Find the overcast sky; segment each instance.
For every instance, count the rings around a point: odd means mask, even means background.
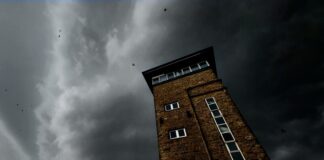
[[[67,1],[18,0],[12,1],[0,0],[0,160],[158,160],[157,141],[154,114],[153,98],[141,72],[158,65],[210,46],[214,47],[218,74],[223,81],[248,123],[271,158],[275,160],[287,160],[324,159],[324,62],[323,45],[324,9],[322,0],[274,0],[270,1],[248,0],[212,0],[208,1],[188,0],[142,0],[138,1],[128,0],[98,0],[91,2],[71,0]]]

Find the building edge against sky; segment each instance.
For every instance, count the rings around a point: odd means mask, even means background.
[[[270,159],[261,145],[260,145],[252,131],[249,127],[233,101],[222,81],[217,74],[213,48],[211,47],[199,51],[153,68],[143,72],[144,77],[154,97],[154,101],[158,141],[159,155],[159,160],[180,160],[184,159],[203,160],[229,160]]]

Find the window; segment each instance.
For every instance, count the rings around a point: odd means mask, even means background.
[[[233,152],[232,154],[231,152],[232,159],[235,160],[244,160],[243,156],[242,156],[241,152]]]
[[[191,68],[187,67],[182,69],[183,73],[183,74],[187,74],[190,73],[190,69]]]
[[[176,72],[175,70],[175,76],[181,76],[182,75],[182,71],[181,70],[177,70]]]
[[[209,66],[209,63],[207,61],[203,61],[198,63],[192,64],[189,66],[184,67],[186,68],[176,70],[176,71],[165,74],[161,74],[155,77],[152,77],[152,83],[153,85],[156,84],[169,80],[170,80],[183,75],[188,74],[195,71],[205,68]]]
[[[169,73],[167,75],[168,79],[171,79],[175,77],[174,74],[174,72]]]
[[[152,84],[160,83],[159,82],[159,77],[153,77],[152,80]]]
[[[207,61],[203,61],[203,62],[198,63],[200,67],[201,68],[205,68],[209,66],[209,65]]]
[[[182,138],[187,136],[185,128],[181,128],[183,129],[178,129],[169,131],[169,138],[172,139]]]
[[[233,160],[245,160],[237,144],[236,143],[232,133],[221,112],[214,98],[212,97],[210,98],[206,98],[205,101],[207,105],[210,110],[212,116],[215,120],[215,123],[218,129],[222,136],[223,140],[225,143],[227,149],[232,159]]]
[[[198,64],[195,64],[190,66],[192,72],[198,70],[199,70],[199,68]]]
[[[164,74],[160,76],[160,82],[166,81],[167,80],[167,76]]]
[[[225,133],[230,131],[229,130],[226,124],[221,124],[223,125],[219,125],[219,130],[220,128],[221,133]]]
[[[165,111],[169,111],[179,108],[179,103],[177,102],[173,102],[175,103],[172,103],[165,105]]]

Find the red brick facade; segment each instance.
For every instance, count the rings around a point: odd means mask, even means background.
[[[230,160],[231,158],[210,111],[205,101],[205,98],[214,97],[222,114],[228,125],[243,155],[246,160],[265,160],[269,159],[261,145],[257,141],[254,135],[247,125],[221,81],[210,67],[207,69],[183,76],[176,79],[159,84],[153,86],[153,91],[156,114],[156,119],[160,160]],[[187,137],[176,139],[169,139],[169,131],[178,128],[186,128]],[[173,102],[179,102],[180,108],[170,111],[165,111],[164,106]]]

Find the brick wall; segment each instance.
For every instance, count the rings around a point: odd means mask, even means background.
[[[231,159],[219,132],[216,126],[209,110],[204,100],[208,97],[215,97],[219,107],[233,134],[243,154],[246,159],[268,159],[263,149],[257,142],[255,137],[240,114],[234,103],[221,82],[216,76],[211,69],[209,69],[189,75],[161,84],[154,86],[153,90],[156,115],[156,119],[160,159],[164,160],[206,160],[210,159],[215,160],[226,160]],[[170,140],[168,135],[169,131],[177,128],[186,128],[187,137],[183,138]],[[180,103],[180,108],[170,111],[164,111],[164,105],[177,101]]]

